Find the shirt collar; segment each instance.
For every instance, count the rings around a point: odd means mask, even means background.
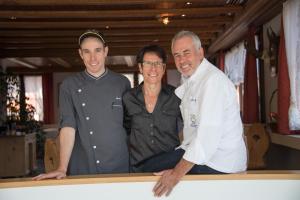
[[[189,86],[190,84],[194,82],[194,80],[197,80],[198,75],[205,71],[206,67],[208,63],[207,59],[205,58],[204,57],[202,61],[195,71],[191,76],[187,78],[182,76],[181,77],[182,84],[175,90],[175,94],[181,99],[183,98],[185,91]]]
[[[91,74],[86,70],[85,69],[84,73],[86,76],[87,77],[90,79],[97,80],[98,80],[105,76],[108,72],[107,68],[105,68],[105,71],[98,77],[96,77]]]
[[[198,75],[202,73],[204,71],[205,71],[207,64],[209,63],[206,58],[203,58],[202,62],[200,64],[195,71],[189,78],[185,78],[183,79],[183,83],[188,82],[192,82],[196,79],[197,80]]]
[[[166,84],[162,84],[161,86],[161,90],[160,93],[163,92],[169,95],[170,94],[173,92],[167,88],[169,87],[166,86]],[[144,82],[143,82],[139,84],[137,88],[137,95],[141,94],[139,93],[143,94],[143,90],[142,90]]]

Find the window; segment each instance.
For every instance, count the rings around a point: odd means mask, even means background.
[[[144,79],[142,74],[139,73],[138,76],[138,82],[140,85],[141,81],[142,83]]]
[[[34,119],[38,121],[43,121],[44,116],[43,111],[43,103],[42,84],[42,76],[24,76],[25,94],[25,96],[29,98],[30,99],[26,100],[26,103],[32,105],[36,110],[35,114],[34,115]]]
[[[134,86],[134,74],[132,73],[122,73],[122,75],[123,75],[128,78],[128,79],[130,82],[131,88],[135,87]]]
[[[42,84],[42,76],[24,76],[25,95],[26,97],[25,103],[34,107],[35,108],[35,112],[33,118],[38,121],[42,121],[43,119],[43,105]],[[15,120],[19,120],[20,100],[20,83],[21,79],[18,77],[8,77],[8,85],[7,116],[12,119]],[[27,107],[26,109],[31,109]]]

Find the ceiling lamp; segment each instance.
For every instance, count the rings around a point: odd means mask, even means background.
[[[170,17],[173,15],[169,13],[163,13],[156,16],[156,18],[157,18],[159,22],[163,23],[164,25],[168,25],[170,22]]]
[[[164,25],[168,25],[170,21],[169,18],[170,17],[164,17],[162,18],[162,22]]]

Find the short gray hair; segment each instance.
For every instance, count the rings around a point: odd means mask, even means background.
[[[193,41],[193,43],[196,49],[200,49],[201,47],[201,43],[200,39],[194,32],[182,30],[182,31],[179,32],[173,37],[171,47],[171,51],[173,48],[173,46],[176,40],[177,40],[184,37],[190,37]]]

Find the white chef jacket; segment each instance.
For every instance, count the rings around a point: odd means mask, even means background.
[[[247,152],[243,135],[243,128],[240,116],[239,106],[237,100],[236,90],[232,82],[226,77],[227,76],[204,58],[192,76],[186,79],[183,78],[183,84],[176,89],[175,93],[182,101],[180,107],[184,123],[183,136],[183,141],[179,148],[185,149],[184,159],[198,165],[206,165],[218,171],[226,173],[231,173],[240,172],[246,170],[247,162]]]

